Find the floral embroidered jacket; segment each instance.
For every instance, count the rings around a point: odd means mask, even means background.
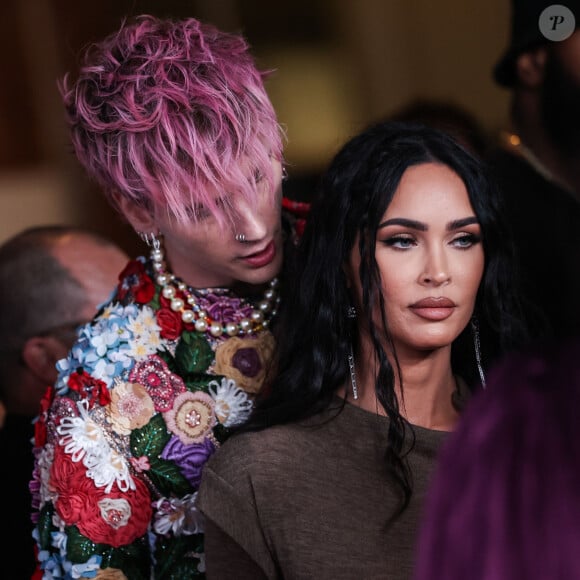
[[[129,263],[111,300],[101,308],[95,319],[80,330],[79,338],[67,358],[58,362],[59,377],[56,384],[47,390],[35,428],[35,467],[32,480],[34,535],[38,547],[36,578],[161,579],[204,578],[203,523],[195,504],[203,466],[227,436],[229,428],[246,420],[252,408],[252,396],[261,388],[274,345],[273,335],[264,327],[249,335],[215,337],[183,322],[155,283],[151,266],[143,257]],[[202,305],[214,318],[238,323],[251,307],[226,291],[211,290],[201,295]]]

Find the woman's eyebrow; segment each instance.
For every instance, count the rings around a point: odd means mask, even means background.
[[[393,218],[379,224],[378,229],[380,229],[389,226],[396,225],[405,227],[419,231],[428,231],[428,225],[422,222],[405,218]],[[468,217],[451,221],[446,225],[446,229],[450,231],[464,227],[471,224],[477,224],[478,220],[476,216],[470,216]]]
[[[425,223],[414,220],[403,218],[393,218],[381,223],[378,227],[380,229],[387,226],[393,225],[397,225],[421,231],[427,231],[428,227]]]

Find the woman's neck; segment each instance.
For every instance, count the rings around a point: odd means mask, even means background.
[[[434,430],[450,431],[454,428],[459,416],[452,402],[452,395],[457,389],[457,382],[452,371],[450,359],[450,347],[427,352],[422,352],[407,356],[399,354],[399,362],[403,379],[403,390],[401,391],[399,378],[395,366],[395,388],[399,405],[399,412],[411,424]],[[377,398],[375,388],[375,379],[378,369],[373,354],[368,349],[369,355],[357,359],[355,364],[358,398],[354,400],[350,384],[345,389],[349,402],[370,412],[387,415]]]

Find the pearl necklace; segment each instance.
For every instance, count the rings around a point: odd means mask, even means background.
[[[268,327],[271,321],[276,315],[280,300],[277,289],[279,283],[278,278],[272,279],[264,292],[262,300],[252,307],[251,314],[247,317],[243,317],[237,322],[223,322],[212,318],[197,302],[194,293],[189,287],[166,268],[163,251],[160,244],[156,244],[149,254],[156,274],[156,281],[162,288],[161,292],[164,297],[169,300],[171,310],[181,313],[181,318],[184,323],[194,325],[196,331],[203,333],[208,332],[216,338],[223,335],[232,336],[252,334]],[[184,295],[185,301],[180,295]]]

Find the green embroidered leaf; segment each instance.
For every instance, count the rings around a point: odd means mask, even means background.
[[[159,491],[165,495],[182,496],[192,492],[192,486],[183,475],[176,464],[169,460],[156,458],[150,460],[150,468],[146,473],[151,481]]]
[[[177,374],[183,376],[192,373],[201,373],[207,370],[211,363],[214,357],[214,353],[206,338],[201,334],[197,332],[184,332],[176,348],[175,356],[177,367]]]
[[[43,507],[39,515],[39,520],[37,525],[39,533],[39,541],[41,549],[46,550],[50,550],[52,543],[51,531],[53,531],[52,520],[54,513],[54,508],[52,503],[47,502]]]
[[[155,571],[155,576],[156,580],[194,580],[206,577],[204,574],[197,569],[200,562],[200,557],[203,551],[203,535],[197,534],[192,536],[182,536],[178,538],[173,537],[167,538],[161,538],[157,545],[156,554],[158,562]]]
[[[161,414],[157,413],[144,427],[132,431],[130,437],[130,444],[132,456],[138,458],[146,455],[150,460],[156,459],[166,445],[170,438],[165,422]]]
[[[71,562],[81,564],[86,562],[92,555],[97,554],[102,557],[101,568],[117,568],[123,571],[126,577],[138,580],[148,580],[150,576],[150,570],[149,549],[146,535],[130,544],[117,548],[104,544],[95,543],[80,533],[76,526],[67,526],[66,530],[67,540],[67,557]]]

